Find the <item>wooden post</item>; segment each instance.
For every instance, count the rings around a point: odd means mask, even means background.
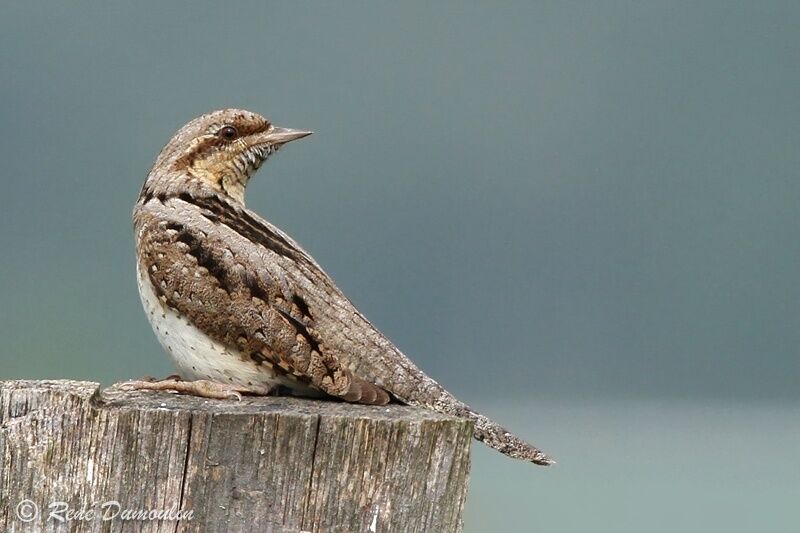
[[[460,531],[468,478],[472,423],[404,405],[374,407],[284,397],[246,398],[242,402],[210,400],[166,393],[128,392],[113,388],[100,391],[98,383],[71,381],[0,381],[0,531],[184,531],[441,532]]]

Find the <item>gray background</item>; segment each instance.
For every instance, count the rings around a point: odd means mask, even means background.
[[[145,321],[136,293],[130,210],[157,151],[180,125],[205,111],[234,105],[263,113],[279,125],[313,129],[317,134],[286,148],[261,170],[249,187],[248,204],[299,240],[387,335],[453,392],[556,455],[560,466],[546,470],[515,462],[476,445],[466,531],[797,531],[800,517],[792,507],[800,497],[800,369],[798,201],[800,197],[800,6],[795,2],[660,2],[402,3],[209,3],[106,5],[101,9],[62,4],[6,3],[0,8],[0,299],[0,378],[75,377],[109,382],[172,370]]]

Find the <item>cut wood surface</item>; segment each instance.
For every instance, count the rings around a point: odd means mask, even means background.
[[[247,397],[243,400],[210,400],[166,393],[124,391],[117,388],[101,390],[97,382],[61,381],[0,381],[0,531],[186,531],[439,532],[460,531],[468,479],[472,422],[398,404],[376,407],[285,397]]]

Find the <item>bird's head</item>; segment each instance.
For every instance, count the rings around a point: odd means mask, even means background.
[[[276,151],[285,143],[308,136],[313,132],[275,126],[267,119],[255,113],[237,109],[223,109],[198,117],[181,128],[164,148],[158,158],[154,168],[167,168],[172,172],[178,172],[203,181],[220,192],[240,202],[244,202],[244,192],[248,180],[270,155]]]

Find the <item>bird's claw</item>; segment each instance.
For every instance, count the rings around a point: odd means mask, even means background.
[[[184,394],[213,399],[230,399],[241,401],[243,392],[249,392],[248,390],[235,385],[218,383],[213,381],[207,380],[184,381],[178,376],[172,375],[162,380],[152,381],[146,379],[123,382],[117,385],[120,389],[128,391],[137,390],[144,390],[161,391],[176,394]]]

